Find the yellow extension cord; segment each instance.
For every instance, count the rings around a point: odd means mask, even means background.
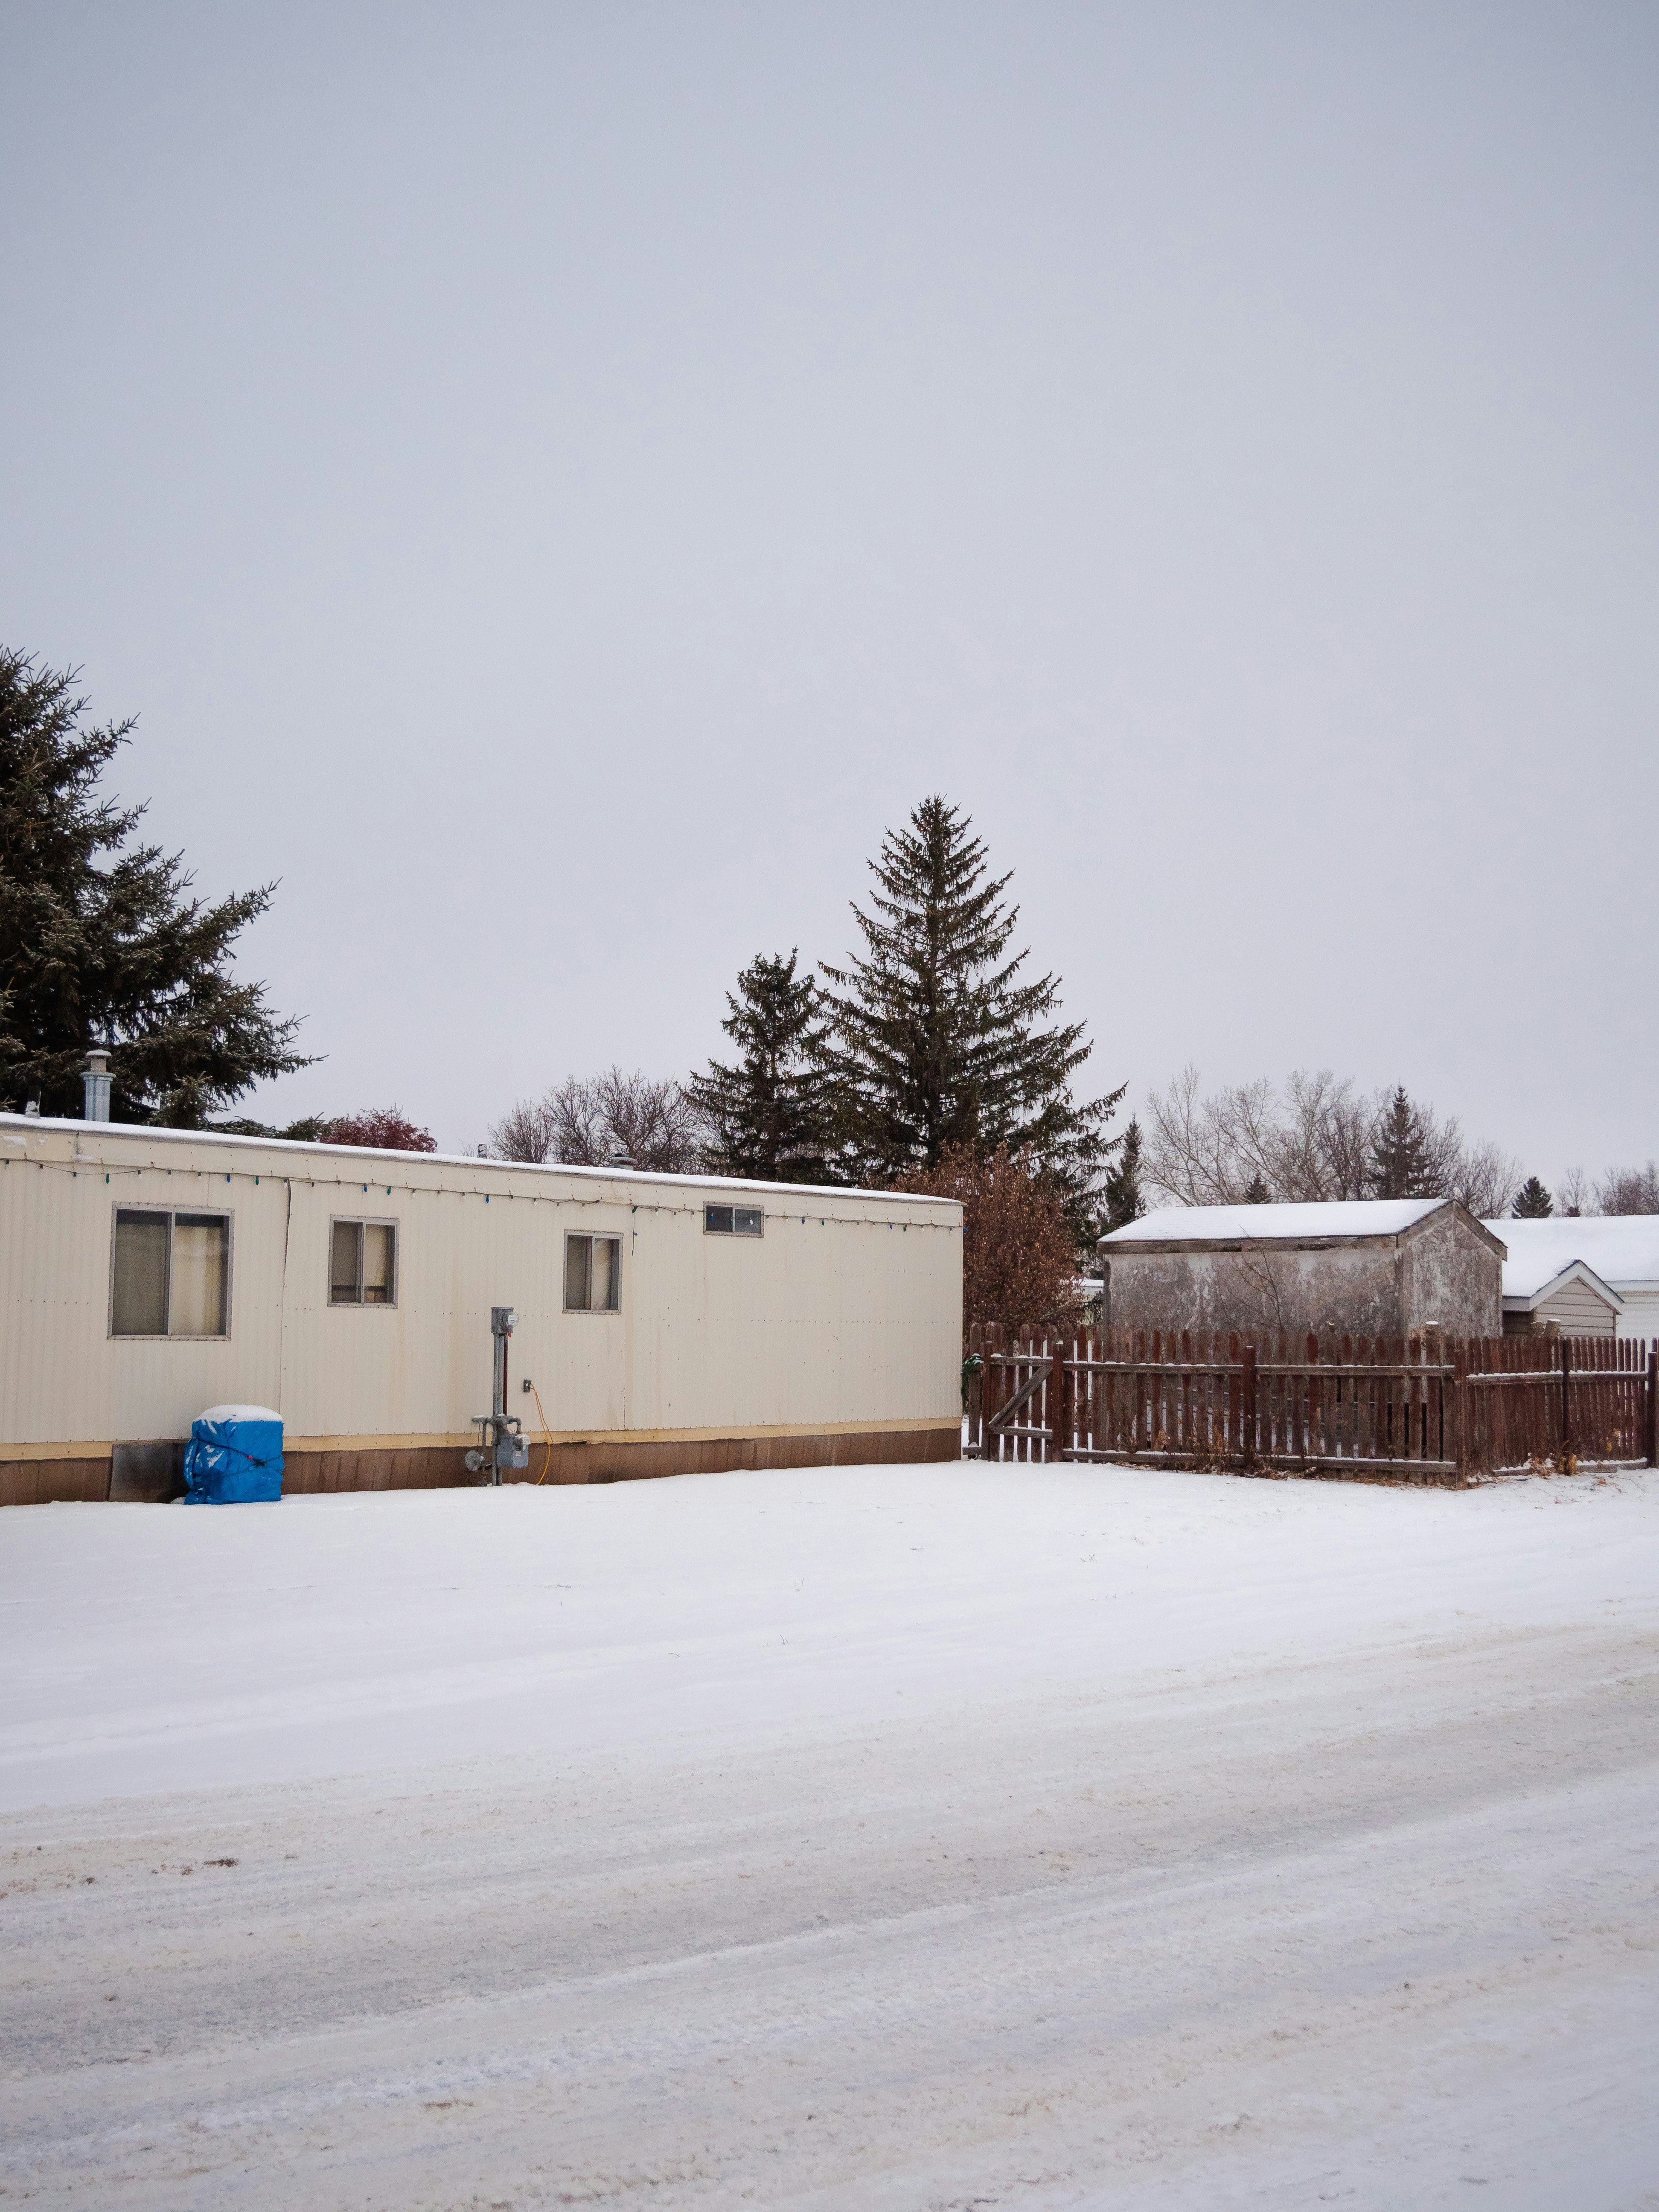
[[[543,1431],[546,1454],[542,1474],[537,1478],[537,1487],[544,1482],[547,1473],[550,1470],[552,1443],[550,1434],[538,1389],[532,1381],[531,1387]]]

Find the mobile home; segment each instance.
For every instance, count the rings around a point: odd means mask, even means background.
[[[5,1114],[0,1121],[0,1503],[167,1496],[193,1418],[227,1401],[268,1405],[283,1415],[287,1488],[293,1491],[438,1486],[468,1480],[464,1457],[492,1402],[492,1308],[514,1309],[507,1394],[531,1446],[526,1480],[576,1483],[736,1468],[956,1458],[960,1449],[961,1207],[936,1199],[333,1146]]]

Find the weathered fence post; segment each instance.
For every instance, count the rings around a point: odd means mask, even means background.
[[[1646,1405],[1647,1424],[1647,1462],[1650,1467],[1659,1468],[1659,1339],[1650,1340],[1648,1353],[1648,1384]]]
[[[1571,1339],[1564,1335],[1559,1340],[1561,1359],[1561,1459],[1564,1469],[1573,1455],[1571,1391]]]
[[[967,1425],[964,1455],[983,1456],[983,1400],[985,1340],[981,1325],[975,1322],[969,1330],[967,1358],[964,1370],[966,1376],[965,1408]]]
[[[1050,1457],[1056,1462],[1061,1460],[1070,1443],[1068,1412],[1066,1402],[1068,1376],[1066,1363],[1066,1348],[1063,1338],[1056,1334],[1053,1346],[1049,1391],[1050,1407]]]
[[[1251,1466],[1255,1463],[1257,1442],[1257,1393],[1256,1349],[1253,1341],[1243,1347],[1242,1395],[1243,1464]]]
[[[1468,1419],[1468,1340],[1459,1339],[1454,1341],[1452,1352],[1451,1401],[1449,1423],[1445,1422],[1444,1389],[1446,1378],[1442,1377],[1442,1407],[1443,1425],[1449,1428],[1449,1456],[1456,1467],[1459,1479],[1466,1484],[1469,1479],[1470,1442]],[[1441,1358],[1443,1364],[1444,1346],[1441,1346]]]

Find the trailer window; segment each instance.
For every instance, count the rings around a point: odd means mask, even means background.
[[[330,1287],[330,1304],[391,1306],[396,1304],[397,1225],[393,1223],[336,1219],[331,1225]]]
[[[568,1312],[617,1312],[620,1307],[621,1240],[613,1237],[568,1234],[566,1239],[564,1309]]]
[[[762,1208],[709,1204],[705,1206],[705,1233],[759,1237],[763,1235],[764,1214]]]
[[[228,1334],[229,1216],[119,1207],[115,1213],[110,1334],[118,1336],[217,1338]]]

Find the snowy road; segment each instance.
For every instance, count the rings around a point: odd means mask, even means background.
[[[959,2209],[1501,2206],[1507,2212],[1658,2208],[1659,1476],[1530,1484],[1457,1494],[1103,1471],[941,1468],[704,1478],[594,1489],[308,1499],[226,1512],[45,1507],[0,1515],[7,1700],[0,1735],[0,2202],[94,2208],[528,2208],[545,2205]]]

